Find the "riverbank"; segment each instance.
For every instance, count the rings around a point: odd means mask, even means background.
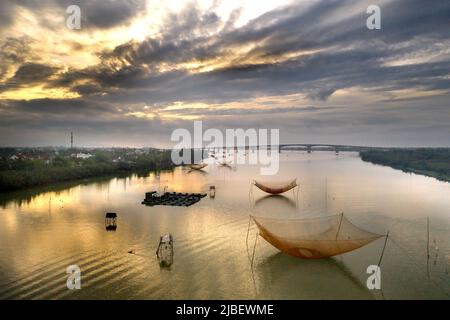
[[[446,148],[422,148],[418,149],[403,149],[384,151],[377,151],[373,150],[360,152],[360,156],[363,161],[388,166],[406,172],[419,174],[435,178],[441,181],[450,182],[450,149]]]
[[[0,172],[0,193],[4,193],[42,186],[47,186],[51,184],[78,181],[85,179],[147,171],[153,171],[173,169],[174,165],[171,160],[169,151],[152,150],[145,153],[138,153],[127,151],[120,152],[116,150],[112,152],[101,151],[97,150],[92,152],[91,156],[79,159],[69,154],[59,154],[50,161],[37,158],[23,157],[23,159],[18,159],[3,161]]]

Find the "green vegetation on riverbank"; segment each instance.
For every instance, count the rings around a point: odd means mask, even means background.
[[[129,172],[172,169],[174,166],[171,159],[170,151],[162,151],[155,149],[106,149],[76,150],[67,149],[57,150],[48,150],[24,149],[14,151],[9,150],[0,150],[0,192],[7,192],[31,187],[48,185],[53,183],[64,182]]]
[[[424,175],[436,178],[436,179],[450,182],[450,149],[446,148],[422,148],[418,149],[397,149],[386,151],[379,151],[373,150],[360,152],[361,160],[377,164],[389,166],[395,169],[399,169],[405,172],[410,172]]]

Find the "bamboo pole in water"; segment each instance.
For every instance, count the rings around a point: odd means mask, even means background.
[[[387,242],[389,235],[389,231],[388,231],[385,237],[385,240],[381,255],[378,263],[378,268],[381,265],[382,259],[386,248]]]
[[[429,217],[427,217],[427,258],[428,260],[430,256],[429,253]]]
[[[429,268],[429,261],[430,257],[429,250],[429,216],[427,216],[427,272],[428,278],[430,277]]]

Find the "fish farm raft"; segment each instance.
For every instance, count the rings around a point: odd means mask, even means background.
[[[163,205],[164,206],[182,206],[187,207],[192,205],[196,203],[206,196],[206,194],[196,193],[186,193],[166,192],[161,195],[154,191],[145,193],[145,198],[142,202],[142,204],[149,206]]]

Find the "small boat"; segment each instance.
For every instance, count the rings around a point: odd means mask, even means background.
[[[169,268],[173,263],[173,257],[174,253],[173,246],[173,238],[171,234],[166,234],[162,236],[161,235],[159,244],[156,253],[159,263],[160,267],[163,268]]]

